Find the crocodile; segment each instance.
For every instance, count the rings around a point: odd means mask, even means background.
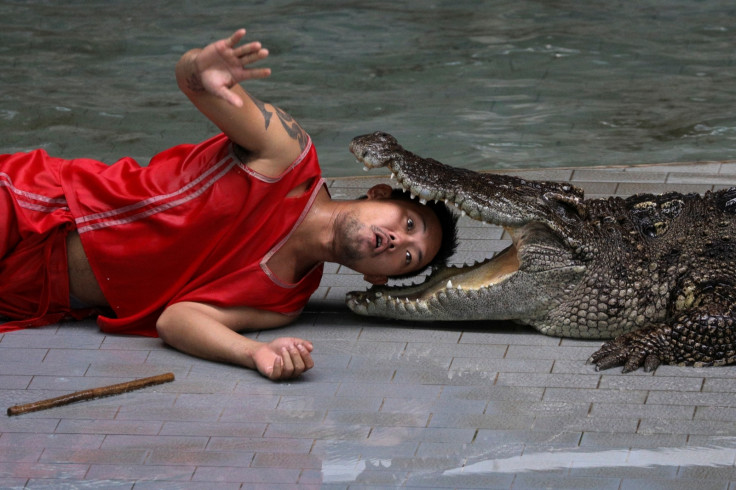
[[[370,287],[367,291],[351,291],[346,298],[347,306],[357,314],[412,321],[512,320],[552,336],[605,340],[601,347],[587,360],[598,370],[621,366],[623,371],[653,371],[661,364],[706,366],[736,363],[736,187],[702,194],[667,193],[586,199],[582,190],[571,183],[529,180],[513,176],[474,171],[449,166],[430,158],[423,158],[404,149],[391,134],[380,132],[353,138],[349,149],[366,168],[388,167],[401,188],[423,202],[441,199],[472,219],[504,227],[511,238],[511,245],[494,256],[472,265],[435,267],[421,284]]]

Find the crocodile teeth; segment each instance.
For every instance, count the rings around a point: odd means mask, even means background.
[[[449,289],[453,287],[452,281],[450,280],[449,279],[446,285],[446,288]]]
[[[368,167],[364,165],[363,167],[363,171],[368,172],[369,170],[369,168]]]

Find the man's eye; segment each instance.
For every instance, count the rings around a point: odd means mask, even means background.
[[[409,218],[407,221],[407,229],[410,231],[414,229],[414,223],[413,219]]]
[[[411,263],[411,261],[412,257],[410,252],[408,250],[406,253],[406,263],[407,265]]]

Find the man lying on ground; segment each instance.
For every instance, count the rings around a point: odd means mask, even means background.
[[[169,346],[198,357],[253,368],[273,380],[291,378],[313,367],[311,342],[290,337],[260,343],[237,332],[279,327],[294,321],[320,282],[323,261],[337,262],[364,274],[367,282],[385,283],[389,277],[415,273],[451,255],[455,240],[455,219],[442,204],[425,206],[407,199],[398,199],[387,184],[372,187],[364,200],[334,201],[326,190],[311,138],[291,116],[277,107],[257,100],[244,90],[239,82],[270,76],[270,69],[247,66],[269,56],[259,42],[239,43],[246,33],[242,28],[230,37],[183,54],[176,67],[177,84],[197,108],[223,132],[199,144],[182,144],[156,155],[144,168],[128,157],[110,165],[88,159],[61,160],[41,150],[0,156],[0,314],[13,320],[0,325],[0,332],[97,315],[97,323],[104,332],[160,336]]]

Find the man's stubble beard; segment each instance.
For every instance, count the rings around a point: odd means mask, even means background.
[[[364,257],[357,245],[357,239],[363,226],[355,216],[351,213],[341,217],[337,224],[335,235],[336,237],[334,250],[337,257],[347,262],[354,262]]]

